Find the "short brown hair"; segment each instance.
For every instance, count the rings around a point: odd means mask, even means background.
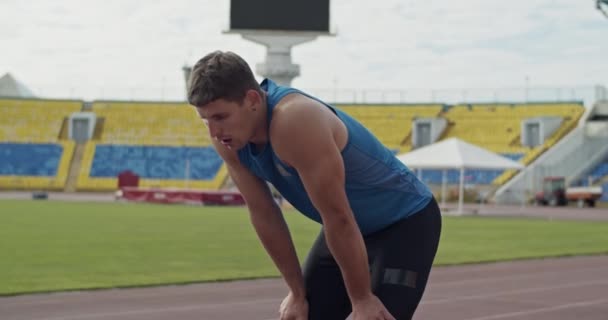
[[[245,60],[233,52],[214,51],[201,58],[193,67],[188,83],[188,101],[191,105],[199,107],[218,99],[223,99],[234,102],[240,103],[244,98],[247,91],[251,89],[261,92],[260,87],[255,78],[251,69]]]

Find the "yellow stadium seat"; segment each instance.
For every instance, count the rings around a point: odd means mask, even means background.
[[[437,117],[442,110],[443,105],[435,104],[430,105],[336,105],[336,107],[345,112],[360,122],[369,130],[376,135],[379,140],[386,146],[399,152],[405,152],[411,148],[411,143],[406,138],[411,135],[412,123],[415,118]]]
[[[148,103],[126,102],[94,102],[91,109],[98,117],[103,119],[103,131],[99,143],[138,145],[187,146],[207,146],[211,144],[206,128],[193,107],[185,103]]]
[[[520,161],[528,165],[576,126],[585,109],[581,104],[573,103],[548,103],[536,104],[487,104],[457,105],[450,108],[445,116],[452,124],[443,138],[458,137],[469,142],[499,153],[505,153],[524,154]],[[521,124],[524,119],[543,116],[557,116],[563,118],[561,126],[547,139],[543,145],[532,148],[528,148],[521,145]],[[504,183],[514,176],[516,172],[512,170],[508,170],[495,179],[493,184],[500,185]]]
[[[63,124],[65,119],[72,113],[80,111],[82,107],[82,101],[41,100],[27,99],[0,99],[0,141],[21,142],[32,142],[36,143],[53,142],[57,141]]]

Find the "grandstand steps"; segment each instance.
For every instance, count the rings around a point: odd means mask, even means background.
[[[77,143],[75,147],[74,153],[70,163],[68,175],[65,186],[64,191],[68,192],[72,192],[76,191],[76,186],[80,171],[83,157],[85,150],[85,143]]]
[[[515,136],[509,144],[509,147],[517,147],[521,146],[521,134],[517,134],[519,135]]]
[[[67,140],[68,138],[68,137],[69,117],[64,117],[63,121],[62,122],[58,137],[56,138],[59,140]]]
[[[438,141],[440,141],[448,137],[448,136],[452,130],[455,125],[455,122],[451,121],[448,121],[447,125],[443,131],[439,136],[437,140]]]
[[[411,129],[402,141],[401,141],[400,145],[402,146],[406,146],[411,147],[412,145],[411,141],[412,137],[412,131]]]
[[[105,124],[105,118],[101,117],[99,118],[97,118],[94,129],[92,139],[95,140],[99,140],[101,139]]]

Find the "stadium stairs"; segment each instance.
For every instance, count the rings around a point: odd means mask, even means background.
[[[70,168],[64,191],[69,192],[76,192],[76,186],[81,168],[83,158],[85,149],[85,143],[77,143],[74,150],[74,154],[70,163]]]
[[[608,155],[608,121],[600,116],[608,113],[608,103],[600,102],[588,108],[578,122],[574,124],[575,128],[561,138],[552,140],[552,144],[542,147],[543,152],[535,155],[533,160],[527,165],[525,169],[516,174],[496,191],[494,198],[495,202],[503,204],[517,204],[531,200],[535,193],[542,185],[543,178],[547,176],[561,176],[566,177],[566,183],[570,184],[583,178],[583,174],[593,169]]]
[[[192,107],[184,103],[127,102],[116,101],[95,101],[89,107],[97,116],[98,121],[93,134],[93,139],[85,143],[77,152],[69,182],[71,188],[75,179],[75,189],[81,191],[104,191],[117,190],[117,175],[125,169],[140,175],[140,187],[167,188],[182,188],[216,190],[222,188],[227,176],[227,172],[223,164],[213,149],[203,124],[196,116]]]
[[[19,190],[63,190],[74,148],[74,142],[66,138],[65,124],[70,114],[80,111],[82,107],[82,101],[8,98],[1,98],[0,103],[0,141],[3,157],[0,161],[3,165],[0,169],[0,189]]]
[[[172,103],[97,101],[90,103],[77,101],[16,100],[0,99],[4,118],[0,120],[0,143],[9,143],[11,148],[26,144],[43,145],[36,150],[43,153],[54,145],[61,147],[56,173],[50,172],[51,176],[22,175],[0,176],[0,187],[15,189],[46,189],[70,191],[114,191],[117,185],[116,173],[124,169],[142,170],[141,185],[145,187],[184,187],[214,190],[229,186],[228,176],[224,165],[217,167],[198,162],[198,157],[209,151],[212,147],[203,125],[193,114],[191,107],[184,103]],[[412,124],[415,119],[445,117],[449,121],[439,140],[455,136],[528,164],[541,164],[545,171],[557,174],[562,171],[569,172],[571,179],[601,159],[601,148],[608,147],[604,138],[588,135],[588,129],[577,127],[578,115],[573,115],[561,104],[531,105],[521,104],[457,105],[449,108],[442,104],[360,105],[335,105],[360,121],[396,154],[412,150]],[[568,120],[542,145],[532,149],[520,147],[521,121],[527,118],[548,114],[563,115]],[[68,115],[80,111],[92,111],[98,116],[91,141],[77,144],[68,139]],[[511,184],[520,179],[514,172],[495,172],[469,171],[467,175],[471,183],[493,185]],[[185,179],[183,164],[175,165],[179,154],[193,154],[191,164],[195,179]],[[567,154],[583,155],[588,166],[579,169],[581,159],[566,159],[571,166],[554,164],[550,159],[562,159]],[[431,182],[440,181],[442,174],[424,171],[423,178]],[[448,174],[449,179],[456,180],[458,175]],[[216,170],[213,176],[207,170]],[[509,188],[522,188],[516,185]]]

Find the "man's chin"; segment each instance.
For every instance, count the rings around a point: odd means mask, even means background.
[[[229,148],[236,151],[243,149],[246,145],[247,144],[239,143],[234,143],[230,144]]]

